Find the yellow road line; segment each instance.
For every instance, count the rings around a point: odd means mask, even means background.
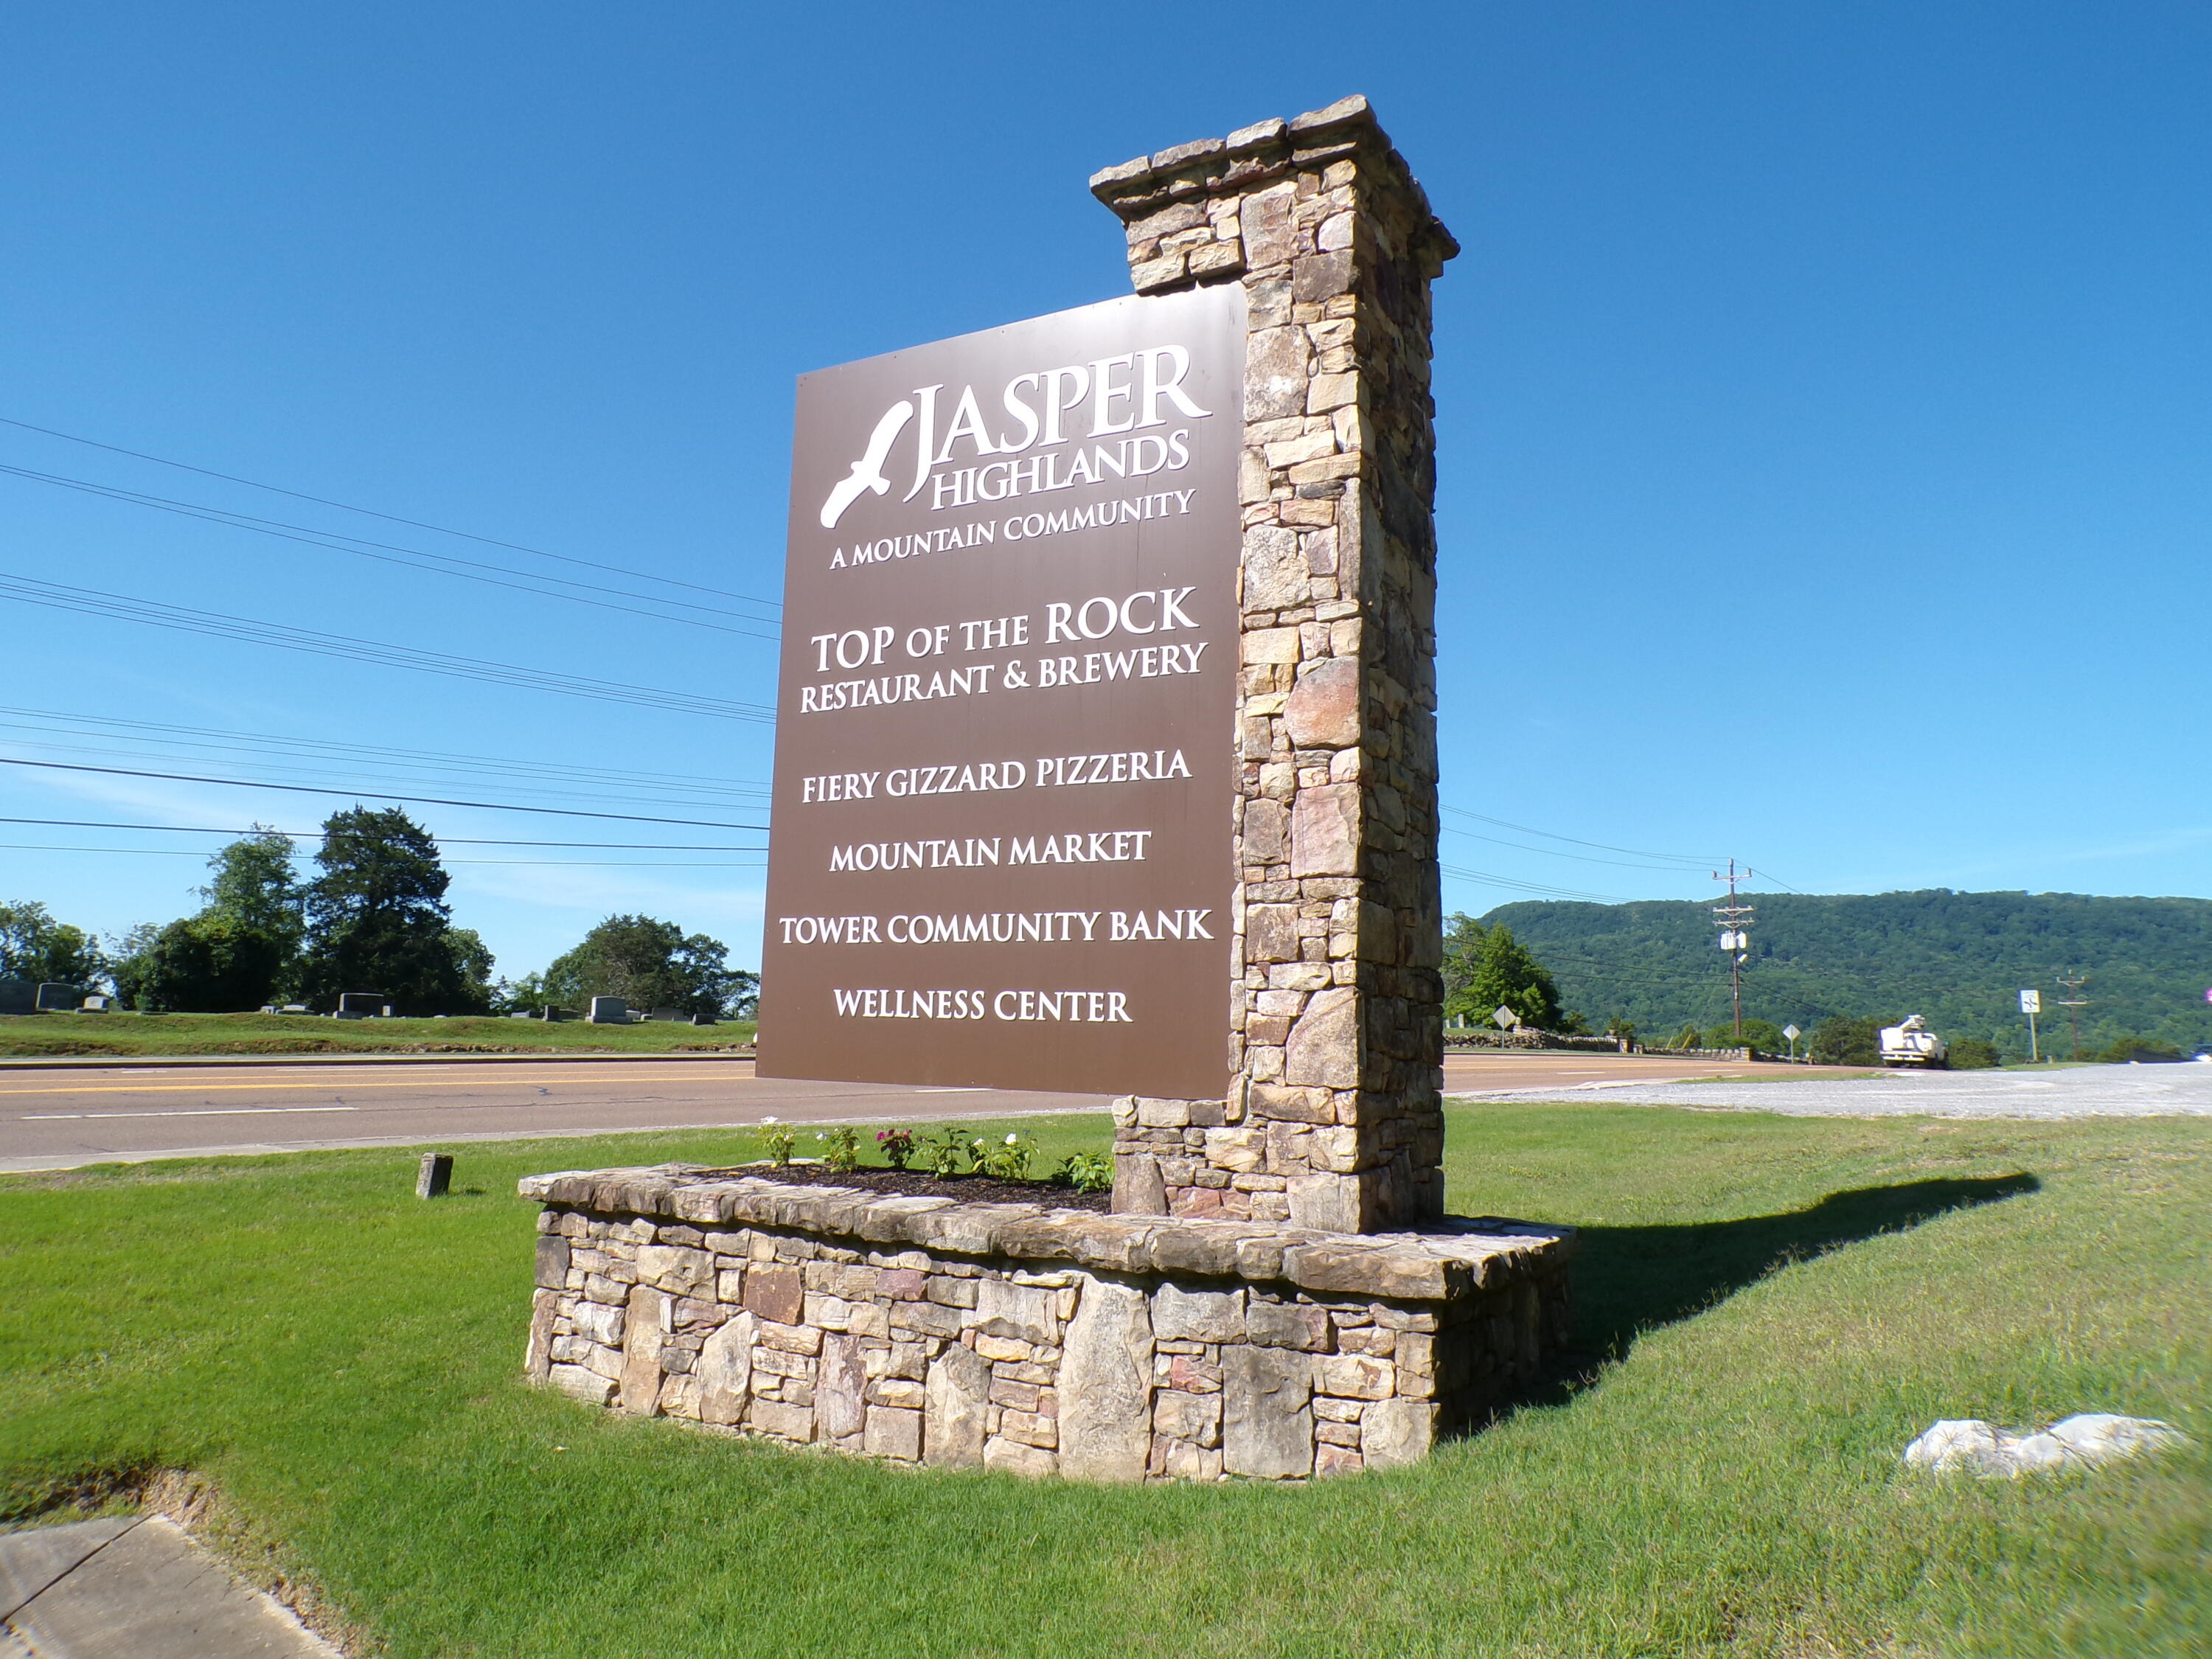
[[[538,1085],[558,1082],[638,1081],[635,1079],[619,1076],[578,1078],[573,1075],[537,1079],[507,1075],[497,1078],[424,1079],[385,1081],[344,1079],[296,1079],[284,1082],[246,1083],[201,1082],[167,1085],[71,1085],[57,1087],[0,1089],[0,1095],[34,1097],[62,1094],[238,1091],[313,1088],[321,1083],[335,1090],[416,1088],[447,1086],[472,1087],[502,1085]]]
[[[100,1112],[59,1114],[25,1114],[21,1121],[82,1121],[132,1118],[288,1114],[354,1112],[363,1109],[346,1104],[301,1107],[169,1109],[134,1112]]]

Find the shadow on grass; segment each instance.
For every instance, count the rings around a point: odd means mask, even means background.
[[[1729,1220],[1667,1225],[1582,1228],[1572,1272],[1576,1328],[1571,1346],[1539,1395],[1553,1402],[1588,1384],[1604,1364],[1626,1357],[1640,1333],[1698,1316],[1780,1268],[1884,1233],[1901,1231],[1957,1210],[1995,1203],[2039,1189],[2040,1181],[2028,1173],[1996,1176],[1929,1180],[1832,1193],[1803,1210]]]

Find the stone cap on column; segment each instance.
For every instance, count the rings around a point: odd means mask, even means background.
[[[1448,1218],[1422,1231],[1353,1236],[1270,1224],[1109,1214],[1025,1203],[990,1204],[929,1195],[894,1196],[834,1185],[793,1183],[690,1164],[553,1172],[520,1181],[523,1198],[601,1213],[635,1215],[701,1227],[758,1226],[836,1237],[880,1246],[908,1246],[969,1256],[1060,1261],[1108,1273],[1181,1274],[1285,1284],[1312,1293],[1366,1295],[1394,1299],[1451,1301],[1509,1282],[1540,1261],[1562,1261],[1573,1250],[1575,1231],[1491,1218]]]
[[[1249,191],[1279,176],[1341,160],[1368,161],[1406,194],[1420,228],[1413,251],[1432,279],[1461,246],[1432,212],[1425,191],[1378,124],[1367,98],[1355,94],[1290,119],[1269,118],[1235,131],[1224,138],[1193,141],[1103,169],[1090,179],[1091,191],[1129,226],[1176,204]],[[1218,279],[1240,273],[1241,264],[1190,272],[1192,280]]]

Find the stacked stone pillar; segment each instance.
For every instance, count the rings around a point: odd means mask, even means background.
[[[1237,864],[1227,1092],[1200,1102],[1129,1097],[1116,1103],[1116,1210],[1270,1221],[1351,1233],[1418,1228],[1443,1214],[1441,925],[1434,688],[1436,560],[1430,284],[1458,248],[1361,97],[1286,121],[1277,119],[1133,161],[1096,175],[1092,190],[1125,223],[1133,286],[1142,294],[1235,281],[1248,295],[1240,585],[1241,661],[1235,741],[1242,766],[1233,825]]]

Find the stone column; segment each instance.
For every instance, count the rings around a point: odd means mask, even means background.
[[[1232,823],[1237,850],[1228,1095],[1219,1101],[1121,1100],[1116,1106],[1116,1210],[1271,1220],[1349,1232],[1415,1228],[1442,1214],[1442,993],[1434,679],[1436,551],[1429,285],[1458,247],[1360,97],[1285,122],[1277,118],[1103,170],[1091,186],[1124,222],[1133,284],[1140,294],[1237,281],[1248,294],[1238,719],[1241,787]]]

